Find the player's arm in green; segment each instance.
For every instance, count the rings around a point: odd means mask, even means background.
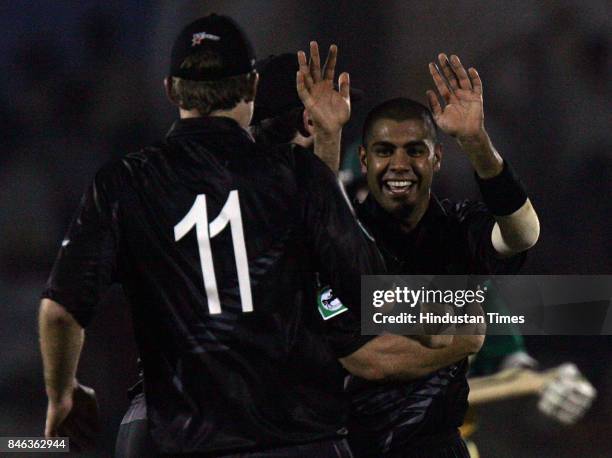
[[[509,257],[532,247],[538,241],[540,229],[538,217],[527,195],[521,196],[522,188],[512,183],[511,174],[504,166],[504,161],[493,145],[484,127],[483,86],[479,75],[475,68],[465,69],[456,55],[452,55],[450,59],[444,54],[438,54],[439,67],[430,62],[429,69],[437,90],[444,102],[444,108],[441,104],[436,93],[431,90],[427,91],[428,100],[436,123],[443,132],[454,137],[469,159],[481,183],[481,190],[489,184],[498,183],[491,203],[485,196],[485,201],[491,208],[496,220],[491,236],[493,246],[500,257]],[[501,190],[500,185],[506,188]]]

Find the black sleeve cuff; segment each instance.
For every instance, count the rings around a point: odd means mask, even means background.
[[[502,172],[493,178],[487,179],[482,179],[476,174],[476,180],[479,186],[482,197],[489,210],[496,216],[504,216],[512,214],[523,206],[527,199],[527,194],[524,186],[511,167],[504,159]]]
[[[86,307],[79,306],[78,301],[73,299],[72,295],[61,292],[51,288],[46,288],[40,296],[41,299],[49,299],[57,303],[70,313],[80,326],[85,329],[91,322],[93,315],[92,310]]]

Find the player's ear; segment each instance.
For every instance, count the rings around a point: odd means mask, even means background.
[[[364,176],[367,172],[367,153],[366,149],[363,145],[359,145],[359,160],[361,167],[361,171]]]
[[[440,170],[442,157],[443,155],[443,147],[441,143],[436,143],[434,147],[434,161],[433,168],[434,172],[438,172]]]
[[[172,90],[172,83],[171,78],[173,77],[166,77],[164,80],[164,87],[166,96],[170,103],[178,107],[180,105],[176,99],[174,97]]]
[[[311,137],[314,133],[314,126],[313,122],[310,117],[309,113],[305,108],[303,111],[303,123],[305,131],[309,133]]]

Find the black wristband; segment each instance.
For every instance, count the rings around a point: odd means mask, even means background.
[[[502,216],[509,215],[513,213],[523,206],[527,199],[527,194],[524,186],[511,167],[504,159],[502,172],[493,178],[487,179],[482,179],[476,173],[476,179],[480,189],[484,202],[492,213],[497,216]]]

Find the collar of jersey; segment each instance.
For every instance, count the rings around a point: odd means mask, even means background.
[[[382,225],[391,230],[396,230],[405,235],[407,235],[399,229],[399,224],[398,220],[381,207],[374,197],[370,193],[362,204],[358,204],[359,214],[370,223],[377,226]],[[432,193],[428,208],[416,227],[427,225],[440,218],[446,217],[447,213],[436,196]]]
[[[436,227],[439,220],[444,218],[448,215],[440,202],[434,194],[431,195],[430,203],[423,217],[414,230],[407,234],[401,230],[398,220],[383,209],[373,196],[370,193],[363,203],[357,206],[357,212],[359,217],[365,225],[367,229],[371,231],[380,247],[389,252],[395,257],[411,247],[412,243],[417,243],[422,236],[430,232]]]
[[[219,133],[239,135],[247,138],[252,141],[252,136],[233,119],[228,117],[212,116],[207,117],[183,118],[174,122],[166,136],[168,138],[183,136],[208,135],[212,133]]]
[[[434,226],[440,219],[444,219],[447,215],[446,211],[436,196],[432,193],[427,210],[419,222],[416,228],[407,234],[401,230],[399,222],[383,208],[370,193],[363,203],[357,206],[357,214],[367,228],[373,232],[376,239],[384,238],[386,240],[399,243],[403,245],[407,238],[412,238],[416,233]]]

